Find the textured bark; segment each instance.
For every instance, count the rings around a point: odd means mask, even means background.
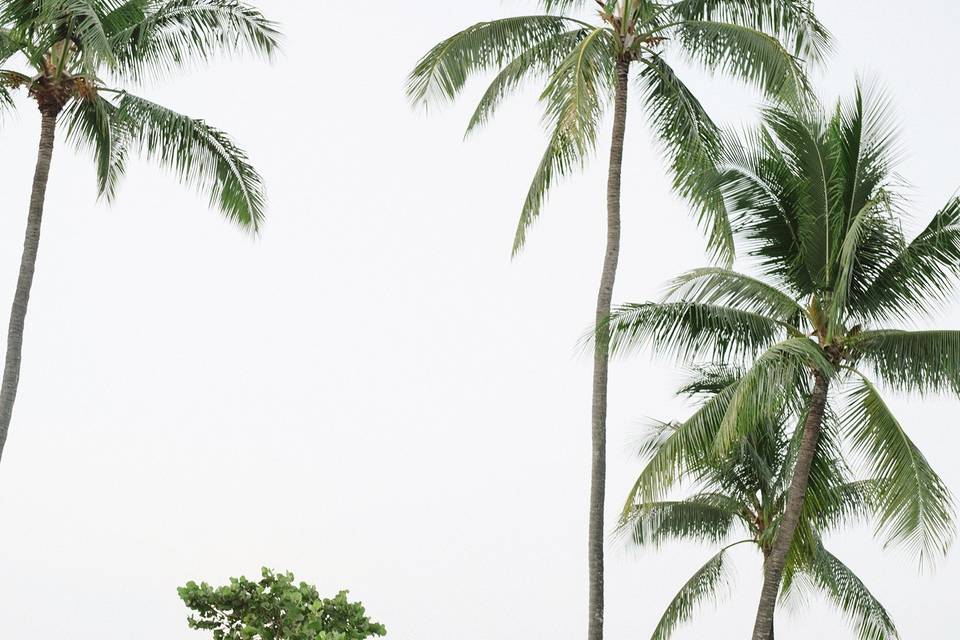
[[[21,364],[21,356],[25,321],[38,252],[45,195],[53,151],[57,113],[59,109],[49,109],[42,112],[41,131],[38,154],[30,200],[28,218],[18,280],[9,322],[4,370],[0,392],[0,457],[5,444],[17,393]]]
[[[793,474],[787,497],[784,514],[780,524],[769,555],[764,564],[764,581],[752,638],[756,640],[772,640],[775,608],[787,555],[793,540],[803,506],[809,479],[811,465],[815,454],[821,430],[830,381],[818,371],[815,375],[815,383]]]
[[[621,176],[627,109],[629,60],[620,60],[616,67],[617,80],[607,193],[607,243],[599,289],[595,316],[598,329],[594,358],[592,402],[592,458],[588,542],[589,582],[589,603],[588,640],[602,640],[604,617],[604,526],[606,451],[606,422],[609,355],[606,322],[611,309],[612,297],[619,256],[621,226],[620,215]]]

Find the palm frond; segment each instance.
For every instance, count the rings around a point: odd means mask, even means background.
[[[241,227],[257,232],[262,224],[265,200],[262,178],[250,163],[246,155],[226,134],[202,121],[172,111],[145,99],[124,92],[119,99],[116,121],[123,133],[123,139],[132,149],[174,171],[183,182],[197,187],[210,194],[211,205],[217,207],[227,218]]]
[[[813,584],[820,588],[846,616],[856,631],[860,640],[894,640],[900,637],[889,613],[864,584],[858,576],[836,557],[821,546],[813,561],[803,569],[809,576]]]
[[[625,304],[613,310],[604,328],[609,336],[611,352],[622,354],[647,346],[657,356],[674,358],[687,361],[701,359],[720,362],[748,359],[760,353],[786,334],[787,330],[783,324],[767,316],[726,306],[689,302]]]
[[[525,242],[528,229],[538,217],[550,189],[559,178],[582,166],[583,161],[592,153],[596,140],[597,128],[613,87],[614,59],[612,52],[613,43],[606,29],[598,28],[586,34],[576,47],[554,71],[541,98],[546,107],[546,121],[552,133],[550,143],[536,171],[522,209],[513,247],[513,255],[518,254]]]
[[[669,283],[665,297],[703,304],[728,306],[748,312],[760,314],[790,325],[798,332],[802,331],[806,312],[798,302],[776,287],[756,278],[728,269],[716,267],[694,269],[683,274]]]
[[[533,76],[547,77],[564,61],[588,32],[582,28],[569,31],[547,38],[525,50],[502,68],[484,94],[478,104],[467,128],[467,135],[487,123],[492,117],[502,101],[528,77]]]
[[[715,450],[721,452],[726,450],[758,425],[789,407],[796,409],[808,370],[812,369],[829,378],[833,373],[833,367],[820,347],[810,339],[803,337],[788,338],[772,346],[760,356],[746,372],[731,399],[714,443]]]
[[[710,599],[716,599],[718,590],[729,585],[729,578],[726,563],[727,546],[707,561],[683,586],[669,604],[657,625],[650,640],[667,640],[678,627],[692,618],[698,607]]]
[[[927,314],[946,303],[955,288],[957,277],[960,273],[960,198],[953,198],[933,218],[923,231],[875,277],[863,293],[853,298],[850,303],[852,313],[865,320],[909,320],[919,314]]]
[[[738,502],[722,496],[694,496],[683,501],[660,501],[637,505],[624,519],[620,526],[620,530],[628,534],[633,544],[640,547],[649,546],[658,547],[668,541],[693,540],[712,543],[720,543],[727,539],[742,507]]]
[[[740,383],[740,379],[736,379],[704,402],[688,420],[674,426],[657,441],[650,441],[640,454],[650,457],[630,491],[622,514],[626,518],[639,504],[660,500],[664,495],[693,469],[699,468],[714,455],[714,442],[730,403]]]
[[[741,0],[681,0],[671,5],[672,12],[683,20],[706,20],[744,25],[771,35],[787,45],[792,54],[815,64],[823,62],[831,47],[831,36],[814,14],[811,3],[806,0],[768,0],[756,2],[745,2]]]
[[[720,152],[720,132],[699,101],[664,60],[660,56],[640,59],[644,66],[639,76],[650,127],[659,140],[672,169],[674,188],[680,196],[690,201],[697,213],[698,223],[707,231],[709,251],[717,258],[728,263],[732,261],[735,254],[732,232],[723,197],[709,178],[715,174]]]
[[[207,61],[219,54],[235,54],[244,50],[271,58],[279,47],[280,36],[276,24],[269,20],[256,8],[238,0],[150,0],[120,8],[109,16],[109,41],[117,61],[118,71],[137,81],[152,76],[167,76],[177,69]]]
[[[855,338],[852,345],[853,357],[866,362],[883,384],[899,392],[914,393],[960,393],[960,331],[942,330],[918,331],[879,330],[863,332]]]
[[[73,101],[61,117],[65,123],[68,140],[80,149],[87,149],[92,151],[96,166],[99,194],[106,197],[108,201],[113,199],[120,180],[125,170],[126,148],[122,129],[118,128],[116,123],[117,107],[99,95],[91,99]]]
[[[772,35],[746,25],[708,20],[684,20],[675,28],[679,43],[685,54],[712,71],[719,71],[753,84],[771,96],[794,102],[806,100],[811,91],[800,60],[792,54]]]
[[[848,398],[849,407],[843,418],[843,425],[857,453],[864,457],[870,469],[870,476],[882,482],[878,496],[878,532],[885,536],[888,544],[904,544],[911,552],[915,552],[923,564],[945,553],[955,535],[953,502],[948,489],[895,418],[871,382],[862,376],[862,382],[850,391]]]
[[[420,60],[407,80],[407,94],[412,103],[425,105],[440,100],[449,100],[455,97],[473,74],[491,69],[498,68],[532,48],[569,30],[572,21],[563,17],[544,15],[533,15],[508,18],[476,24],[439,43]]]

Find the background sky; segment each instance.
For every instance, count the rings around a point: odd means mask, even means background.
[[[605,152],[585,173],[556,190],[520,259],[508,258],[516,216],[545,140],[534,88],[512,100],[488,129],[464,142],[463,129],[485,82],[475,82],[458,105],[424,114],[410,109],[403,96],[403,78],[425,49],[455,31],[483,19],[532,10],[532,1],[493,0],[368,3],[261,0],[263,11],[283,24],[286,51],[272,65],[238,58],[142,89],[143,94],[228,130],[249,152],[269,184],[269,220],[260,240],[246,238],[207,209],[207,201],[152,166],[134,163],[115,205],[96,203],[93,164],[62,143],[56,147],[37,275],[28,321],[20,395],[0,472],[0,637],[184,640],[204,637],[188,630],[175,587],[191,579],[217,582],[267,566],[292,570],[330,595],[346,587],[397,640],[578,639],[585,631],[590,359],[576,344],[590,324],[603,247]],[[906,151],[901,171],[911,184],[917,227],[960,186],[956,80],[952,68],[960,6],[949,0],[819,0],[817,10],[836,38],[836,52],[817,82],[824,97],[850,93],[857,73],[880,79],[894,97]],[[640,301],[656,296],[665,279],[705,262],[701,237],[670,189],[636,107],[628,127],[624,179],[624,247],[615,300]],[[960,553],[955,549],[934,574],[920,574],[909,556],[881,549],[864,527],[830,543],[889,607],[905,638],[951,638],[960,601]],[[608,638],[648,638],[667,601],[711,552],[692,544],[639,555],[611,538],[607,559]],[[681,418],[689,409],[670,396],[682,372],[642,356],[614,363],[610,398],[608,508],[612,522],[640,465],[631,448],[648,417]],[[20,114],[0,124],[0,310],[7,311],[15,282],[39,127],[37,110],[25,99]],[[953,490],[960,493],[958,402],[897,399],[893,407]],[[734,588],[718,609],[709,608],[677,638],[743,639],[752,626],[761,570],[759,557],[741,547]],[[731,125],[752,122],[758,97],[727,82],[694,73],[689,79],[716,118]],[[778,638],[851,637],[839,615],[817,600],[779,616]],[[936,320],[943,327],[960,328],[960,305]]]

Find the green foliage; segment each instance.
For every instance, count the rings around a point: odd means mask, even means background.
[[[520,251],[554,184],[583,166],[595,149],[597,130],[610,105],[618,79],[617,67],[636,66],[649,122],[671,166],[676,190],[691,202],[708,234],[711,251],[725,260],[732,256],[733,244],[724,202],[710,187],[716,174],[720,145],[720,131],[670,65],[669,59],[694,60],[710,70],[726,72],[778,98],[796,97],[808,91],[800,60],[821,61],[830,37],[816,19],[806,0],[780,0],[746,3],[734,0],[662,2],[600,2],[599,19],[594,25],[567,14],[597,8],[595,0],[545,0],[540,3],[548,15],[513,17],[476,24],[440,42],[423,56],[408,78],[407,93],[413,104],[428,105],[457,98],[470,78],[490,70],[497,73],[469,122],[468,132],[489,120],[504,97],[531,78],[543,82],[541,97],[549,139],[522,207],[513,250]]]
[[[231,579],[228,585],[214,587],[206,583],[190,582],[177,590],[186,607],[193,611],[187,621],[191,629],[212,631],[214,640],[362,640],[387,634],[384,626],[369,619],[362,604],[349,602],[346,591],[342,591],[333,598],[321,598],[315,587],[304,582],[296,583],[291,573],[276,573],[264,567],[260,580],[254,581],[243,577]]]
[[[733,237],[759,273],[746,275],[730,268],[709,267],[684,274],[672,282],[663,301],[621,306],[597,332],[616,353],[642,347],[692,366],[704,361],[737,367],[738,377],[712,376],[712,394],[688,420],[663,433],[630,494],[629,504],[661,500],[683,471],[699,459],[722,456],[779,415],[803,422],[816,375],[830,383],[821,440],[845,444],[869,473],[869,484],[843,485],[842,491],[855,510],[837,509],[826,487],[816,488],[816,474],[838,474],[815,466],[809,490],[820,518],[799,526],[796,537],[812,551],[817,527],[857,517],[868,499],[877,505],[878,533],[890,543],[903,545],[925,563],[942,556],[954,538],[954,509],[949,491],[887,407],[876,387],[857,371],[862,367],[892,391],[922,393],[960,393],[960,332],[946,330],[908,331],[884,324],[934,309],[954,288],[958,271],[958,204],[953,199],[911,243],[905,239],[899,215],[902,202],[894,172],[896,146],[886,100],[876,92],[864,94],[858,86],[853,98],[829,112],[815,106],[767,108],[760,129],[725,140],[715,184],[729,208]]]
[[[113,199],[131,154],[151,159],[173,172],[184,184],[200,188],[229,220],[256,233],[262,224],[265,202],[262,180],[244,152],[224,133],[199,119],[188,117],[117,88],[116,83],[169,75],[172,71],[202,63],[221,51],[232,54],[244,49],[269,58],[277,50],[279,35],[275,26],[256,9],[238,0],[0,0],[0,66],[23,64],[30,74],[0,68],[0,109],[9,104],[11,91],[24,88],[40,101],[42,96],[55,104],[67,131],[67,139],[79,148],[93,153],[100,195]]]

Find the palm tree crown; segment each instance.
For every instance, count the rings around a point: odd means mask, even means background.
[[[239,47],[269,56],[276,50],[278,34],[274,26],[255,9],[235,0],[6,0],[0,3],[0,109],[14,106],[12,93],[19,88],[27,91],[43,113],[61,117],[70,141],[79,147],[93,150],[101,194],[112,199],[130,153],[140,153],[175,171],[182,180],[211,194],[211,200],[229,219],[242,226],[256,231],[262,222],[264,201],[262,180],[245,155],[226,134],[201,120],[187,117],[117,87],[114,82],[134,82],[168,76],[221,52],[234,52]]]
[[[638,493],[629,496],[620,527],[637,547],[657,546],[677,539],[722,546],[683,586],[669,604],[651,637],[655,640],[666,640],[680,624],[692,618],[698,604],[718,597],[718,591],[729,582],[727,550],[742,544],[754,545],[765,558],[770,554],[778,522],[782,518],[797,452],[796,439],[800,431],[787,428],[791,416],[785,413],[768,417],[721,455],[695,450],[689,451],[678,477],[695,487],[695,492],[682,500],[644,500]],[[876,480],[854,480],[839,445],[828,432],[819,442],[811,471],[810,489],[787,564],[781,599],[800,589],[814,589],[826,595],[851,621],[862,638],[886,639],[899,637],[889,615],[858,577],[823,546],[822,537],[836,527],[865,519],[872,514],[881,486]],[[744,372],[721,366],[697,367],[695,376],[679,393],[706,403],[739,381]],[[684,423],[660,423],[649,432],[640,450],[643,457],[656,457],[661,448],[672,446],[672,439]]]
[[[408,94],[415,103],[427,104],[456,97],[471,77],[490,69],[498,72],[477,106],[468,126],[468,133],[490,120],[504,98],[530,77],[543,79],[542,100],[551,137],[522,208],[513,251],[522,249],[528,228],[538,216],[552,184],[580,166],[594,149],[599,125],[616,91],[618,63],[636,63],[638,82],[650,124],[671,161],[677,189],[695,199],[710,231],[711,247],[720,252],[730,251],[729,233],[722,214],[722,201],[697,197],[692,187],[696,177],[711,165],[718,148],[718,129],[668,61],[672,58],[695,61],[711,71],[723,72],[747,81],[776,96],[798,98],[809,89],[800,61],[820,62],[828,47],[828,33],[816,19],[807,0],[773,0],[769,2],[742,2],[738,0],[681,0],[674,2],[654,2],[646,0],[540,0],[545,12],[579,12],[590,7],[597,9],[597,19],[591,22],[572,15],[536,15],[513,17],[475,24],[438,44],[422,58],[408,80]]]
[[[836,431],[869,466],[869,475],[882,483],[877,527],[889,543],[903,543],[927,562],[944,553],[954,535],[952,502],[948,490],[885,403],[873,380],[897,392],[960,392],[960,331],[905,330],[890,325],[924,316],[946,299],[960,270],[960,199],[954,198],[908,243],[900,227],[902,201],[893,169],[897,144],[887,102],[879,96],[865,98],[859,86],[853,99],[828,114],[819,108],[767,108],[760,129],[727,142],[717,173],[704,179],[723,196],[731,212],[732,230],[758,273],[755,277],[727,268],[700,268],[675,279],[664,302],[626,305],[609,316],[610,348],[617,350],[643,345],[684,360],[700,359],[745,365],[744,376],[710,400],[659,451],[636,485],[638,493],[651,499],[670,485],[687,447],[724,451],[764,421],[763,417],[787,407],[797,416],[804,416],[803,434],[784,516],[768,562],[763,598],[754,638],[764,638],[789,549],[798,525],[819,435]]]

